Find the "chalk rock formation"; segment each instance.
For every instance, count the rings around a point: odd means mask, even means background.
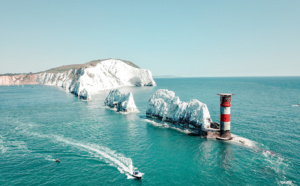
[[[135,104],[133,96],[131,92],[127,93],[122,93],[117,89],[110,91],[104,103],[105,105],[111,108],[115,108],[120,112],[125,112],[129,113],[134,112],[139,112]]]
[[[175,96],[175,93],[166,89],[160,89],[155,92],[151,97],[148,103],[148,107],[146,113],[147,117],[156,117],[162,120],[178,124],[185,126],[192,129],[197,128],[201,129],[203,131],[209,129],[212,122],[207,106],[203,103],[195,99],[190,100],[188,103],[180,101],[179,97]]]
[[[80,65],[69,65],[55,68],[48,70],[44,72],[32,74],[10,75],[0,75],[0,85],[36,84],[52,85],[56,86],[61,87],[79,97],[81,97],[87,93],[89,95],[107,89],[111,89],[120,87],[125,86],[156,86],[156,84],[152,77],[151,71],[145,69],[141,69],[133,63],[128,61],[113,59],[106,60],[102,60],[92,61],[88,63]]]
[[[86,100],[91,100],[91,97],[89,93],[84,89],[80,91],[78,95],[79,98]]]
[[[15,85],[32,84],[37,84],[36,79],[37,75],[35,74],[18,74],[14,75],[4,75],[0,76],[0,85]]]

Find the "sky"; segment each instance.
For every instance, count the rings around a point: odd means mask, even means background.
[[[104,1],[80,0],[0,0],[0,73],[20,73],[37,72],[64,65],[85,63],[94,60],[112,58],[128,60],[133,62],[142,68],[149,69],[154,76],[171,75],[186,77],[270,76],[300,76],[300,0],[253,0],[249,1],[233,0],[153,0],[149,1],[141,0],[109,0]]]

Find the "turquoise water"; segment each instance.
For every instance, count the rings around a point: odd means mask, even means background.
[[[198,78],[156,79],[158,87],[133,87],[121,89],[132,91],[140,114],[121,114],[106,108],[103,104],[107,91],[94,95],[92,101],[83,101],[57,87],[26,85],[22,87],[12,86],[0,87],[0,185],[184,185],[300,185],[300,107],[290,106],[300,103],[300,77],[270,77],[268,78]],[[219,141],[192,136],[167,125],[162,122],[151,122],[145,118],[148,98],[157,90],[162,88],[173,90],[183,102],[192,99],[197,99],[207,104],[214,122],[219,120],[219,97],[215,94],[226,92],[237,94],[232,97],[231,120],[232,133],[250,140],[254,145],[247,146],[236,143]],[[131,165],[144,174],[143,180],[134,180],[127,174]],[[61,163],[53,162],[57,158],[61,159]]]

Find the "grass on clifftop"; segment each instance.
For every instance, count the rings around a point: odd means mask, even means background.
[[[63,66],[53,68],[45,71],[33,73],[12,73],[0,74],[0,76],[11,76],[25,74],[23,75],[30,74],[37,74],[45,72],[50,73],[60,73],[68,71],[72,69],[87,68],[85,67],[95,66],[99,63],[103,62],[101,61],[110,60],[108,59],[103,59],[101,60],[95,60],[82,64],[65,65]],[[119,59],[118,60],[122,61],[127,64],[131,66],[137,68],[141,68],[134,64],[133,62]]]
[[[99,63],[103,62],[104,61],[108,59],[104,59],[102,60],[94,60],[84,64],[70,65],[66,65],[54,68],[44,71],[44,72],[53,73],[61,73],[72,69],[87,68],[85,67],[95,66]],[[136,68],[140,68],[137,65],[130,61],[123,60],[119,60],[129,65]]]

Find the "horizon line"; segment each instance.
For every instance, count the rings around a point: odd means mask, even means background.
[[[300,75],[285,75],[271,76],[273,75],[269,76],[260,75],[258,76],[181,76],[167,77],[169,76],[163,77],[162,75],[160,76],[153,76],[153,78],[162,79],[169,79],[184,78],[228,78],[243,77],[251,77],[249,78],[254,77],[300,77]]]

